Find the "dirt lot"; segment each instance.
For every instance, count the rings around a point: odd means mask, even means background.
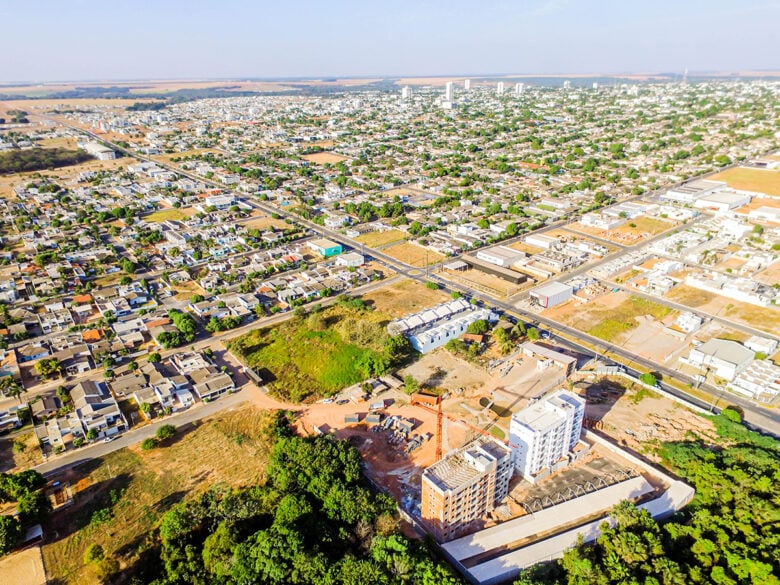
[[[628,221],[624,224],[612,230],[603,230],[584,226],[579,222],[574,223],[567,227],[567,229],[605,239],[618,244],[625,245],[632,245],[640,242],[653,236],[674,228],[677,224],[667,221],[643,216]]]
[[[711,180],[727,182],[730,187],[737,189],[763,193],[774,196],[780,196],[780,172],[773,170],[746,168],[739,167],[731,169],[710,177]]]
[[[437,252],[431,251],[419,245],[405,242],[387,247],[382,251],[386,254],[411,266],[423,267],[443,261],[445,257]]]
[[[365,301],[373,303],[376,310],[393,318],[398,318],[424,309],[446,301],[451,297],[439,290],[432,290],[421,284],[407,279],[403,279],[366,294],[362,297]]]
[[[773,334],[780,330],[780,309],[774,306],[762,307],[737,301],[706,291],[702,291],[683,284],[674,288],[666,295],[668,299],[713,315],[737,321]]]
[[[330,152],[321,152],[312,154],[302,155],[300,158],[318,165],[323,165],[327,163],[331,164],[335,164],[342,161],[348,160],[348,157]]]
[[[755,281],[772,286],[780,281],[780,261],[777,261],[769,266],[765,269],[752,277]]]
[[[412,375],[419,383],[428,386],[442,388],[449,391],[454,391],[462,387],[465,391],[477,390],[482,387],[488,376],[484,370],[464,360],[454,356],[447,349],[441,348],[426,354],[418,361],[398,372],[400,376]]]
[[[0,559],[0,576],[2,576],[2,582],[9,585],[46,585],[47,581],[42,558],[40,546],[35,545]]]
[[[5,436],[0,437],[0,472],[19,471],[36,465],[42,462],[42,455],[34,431],[28,426],[29,430],[13,437]]]
[[[578,388],[587,388],[586,418],[596,423],[600,429],[622,444],[642,453],[649,458],[658,460],[654,453],[657,442],[690,440],[692,433],[705,437],[714,435],[714,427],[707,419],[668,399],[643,389],[630,388],[624,391],[625,380],[604,378],[600,381],[577,383]]]
[[[406,239],[406,234],[399,230],[392,229],[392,230],[370,232],[357,236],[354,240],[373,248],[377,248]]]
[[[270,228],[280,229],[284,229],[290,226],[283,220],[274,218],[269,216],[264,216],[251,219],[243,224],[249,229],[266,230]]]
[[[475,269],[470,269],[462,272],[456,271],[443,270],[437,273],[441,277],[451,281],[463,284],[472,288],[502,299],[508,298],[520,291],[524,288],[523,284],[517,285],[500,278]]]

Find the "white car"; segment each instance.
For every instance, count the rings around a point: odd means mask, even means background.
[[[109,443],[113,441],[114,439],[114,437],[108,436],[109,437],[105,437],[103,441],[105,443]]]

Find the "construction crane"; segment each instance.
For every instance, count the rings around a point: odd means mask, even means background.
[[[480,435],[489,437],[495,440],[500,440],[488,431],[479,427],[469,423],[461,418],[457,418],[442,411],[442,401],[441,396],[436,396],[416,393],[411,396],[411,404],[419,407],[437,416],[436,442],[436,462],[442,458],[442,423],[444,417],[453,422],[465,425],[469,429]],[[518,447],[507,440],[501,441],[506,445],[513,448]],[[431,404],[435,404],[436,408],[432,408]]]

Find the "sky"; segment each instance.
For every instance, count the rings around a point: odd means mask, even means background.
[[[0,5],[0,82],[155,79],[233,79],[293,77],[475,75],[483,74],[624,73],[760,70],[780,69],[779,48],[780,0],[272,0],[1,0]]]

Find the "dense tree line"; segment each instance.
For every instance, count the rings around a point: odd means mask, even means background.
[[[40,473],[32,470],[28,470],[15,474],[0,473],[0,503],[15,502],[17,506],[17,515],[0,515],[0,556],[7,554],[15,549],[21,542],[28,527],[45,520],[52,508],[50,501],[43,491],[46,481]]]
[[[166,349],[177,347],[193,341],[197,332],[197,323],[193,317],[188,313],[172,309],[168,312],[168,316],[178,331],[164,331],[158,335],[157,341]]]
[[[73,165],[92,159],[92,156],[83,151],[60,148],[34,148],[27,150],[13,150],[0,154],[0,174],[5,174],[27,172]]]
[[[692,503],[665,524],[658,524],[646,512],[624,502],[611,513],[617,527],[605,526],[601,535],[593,545],[581,545],[566,553],[561,562],[537,567],[524,574],[515,584],[597,585],[624,584],[660,585],[719,584],[780,585],[780,467],[780,442],[747,430],[741,423],[737,411],[727,409],[714,419],[719,439],[715,445],[699,440],[663,444],[660,450],[664,462],[697,490]]]
[[[292,434],[285,414],[280,412],[274,430],[277,436],[268,467],[266,485],[237,490],[215,487],[198,499],[177,504],[162,518],[156,547],[135,569],[137,581],[157,585],[321,584],[334,585],[387,585],[405,583],[427,585],[455,585],[461,582],[447,566],[433,558],[424,544],[409,540],[400,534],[394,504],[391,498],[374,493],[366,484],[361,474],[359,453],[346,442],[322,436],[301,438]]]

